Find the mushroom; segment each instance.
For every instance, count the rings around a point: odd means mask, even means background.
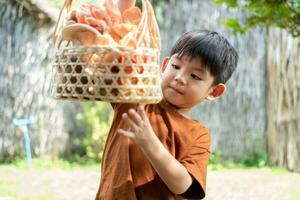
[[[123,13],[123,11],[129,8],[134,7],[134,6],[136,2],[136,0],[119,0],[118,2],[118,6],[120,10],[121,13]]]
[[[76,45],[109,45],[109,44],[113,45],[117,45],[114,41],[109,34],[101,34],[94,28],[90,26],[85,24],[76,23],[64,27],[63,31],[62,32],[62,37],[64,40],[71,41]]]
[[[68,25],[63,28],[62,33],[62,39],[64,40],[71,41],[76,45],[93,45],[96,43],[96,39],[99,37],[101,37],[101,34],[94,28],[88,25],[76,23],[74,24]]]

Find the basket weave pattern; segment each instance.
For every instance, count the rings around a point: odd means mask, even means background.
[[[53,66],[54,67],[53,86],[54,89],[53,94],[55,98],[63,99],[82,100],[98,100],[114,102],[121,102],[130,103],[142,101],[146,103],[150,103],[161,99],[161,93],[160,89],[161,77],[157,76],[160,72],[157,64],[158,52],[154,52],[153,49],[143,49],[128,51],[121,51],[117,49],[112,53],[112,47],[80,47],[74,48],[64,48],[56,52],[56,61]],[[109,59],[110,62],[105,63],[105,59]],[[137,60],[134,64],[130,61]]]

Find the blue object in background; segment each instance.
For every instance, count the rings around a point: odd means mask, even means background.
[[[32,164],[32,158],[31,154],[30,141],[28,125],[32,124],[33,122],[33,120],[31,116],[30,118],[24,119],[18,119],[14,118],[13,121],[14,124],[18,126],[21,126],[23,132],[25,145],[26,153],[27,160],[29,164]]]

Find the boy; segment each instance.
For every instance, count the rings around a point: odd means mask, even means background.
[[[190,118],[189,113],[193,107],[205,100],[214,100],[223,95],[226,89],[225,83],[230,77],[237,65],[238,55],[228,41],[217,33],[209,31],[195,31],[186,33],[180,37],[171,50],[170,57],[166,57],[162,63],[163,74],[162,79],[162,85],[163,99],[158,105],[112,104],[115,114],[113,122],[107,140],[103,156],[100,187],[97,194],[96,199],[107,200],[168,200],[188,198],[197,199],[204,198],[205,194],[207,168],[210,152],[210,139],[209,130],[197,121]]]

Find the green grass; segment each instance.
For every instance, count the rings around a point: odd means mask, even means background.
[[[82,163],[70,162],[65,160],[59,159],[52,160],[48,158],[44,157],[41,158],[34,158],[31,165],[26,161],[28,160],[23,160],[19,159],[12,163],[0,163],[0,168],[15,167],[19,169],[46,169],[44,168],[49,169],[58,168],[67,170],[70,169],[78,168],[99,169],[100,167],[100,163],[88,162],[84,164]]]
[[[82,169],[100,169],[100,163],[91,163],[81,164],[73,162],[73,163],[60,159],[52,161],[47,158],[37,158],[33,160],[32,166],[28,165],[27,160],[18,160],[13,163],[8,164],[0,164],[0,171],[4,176],[4,180],[0,180],[0,197],[10,197],[14,200],[14,199],[23,200],[54,200],[55,197],[48,191],[42,191],[38,194],[19,194],[18,190],[19,191],[23,191],[20,184],[16,180],[15,182],[7,180],[5,180],[5,174],[14,172],[16,170],[20,170],[26,173],[27,169],[50,169],[57,168],[65,170],[70,170],[79,168]],[[209,165],[209,169],[216,170],[232,169],[251,170],[255,170],[259,168],[265,170],[265,169],[276,175],[285,175],[289,173],[287,169],[281,168],[265,166],[260,167],[254,166],[248,166],[243,163],[226,162],[221,164],[217,162],[218,159],[214,158]],[[294,200],[299,194],[298,190],[293,190],[290,194],[290,199]],[[300,183],[300,178],[295,182]]]
[[[270,167],[268,164],[267,159],[268,161],[267,153],[262,150],[258,149],[251,155],[245,155],[241,157],[238,161],[224,161],[222,151],[218,150],[212,153],[211,154],[209,162],[209,169],[213,170],[230,169],[238,169],[236,168],[242,169],[257,168],[261,168]]]
[[[15,196],[15,192],[14,190],[16,186],[17,185],[13,182],[7,181],[0,181],[0,197],[8,197]]]
[[[280,175],[284,175],[290,172],[285,168],[275,167],[271,167],[273,168],[270,168],[273,174]]]
[[[51,195],[43,195],[41,196],[37,197],[33,197],[27,196],[29,197],[23,197],[22,200],[54,200],[54,197]]]
[[[37,158],[33,159],[31,166],[27,161],[23,159],[19,159],[11,163],[0,163],[0,171],[4,180],[0,178],[0,200],[6,198],[6,197],[12,200],[55,200],[55,197],[48,191],[41,191],[37,194],[32,194],[20,193],[20,191],[24,191],[24,188],[22,188],[22,185],[15,181],[5,180],[5,173],[12,173],[17,170],[24,171],[25,174],[27,170],[61,169],[63,170],[82,169],[100,169],[100,163],[88,162],[84,164],[80,163],[72,162],[60,159],[52,160],[48,158],[44,157],[45,158]]]
[[[6,188],[1,187],[0,190],[0,197],[4,197],[2,196],[7,197],[15,196],[15,193],[12,189],[8,188],[4,187]]]

